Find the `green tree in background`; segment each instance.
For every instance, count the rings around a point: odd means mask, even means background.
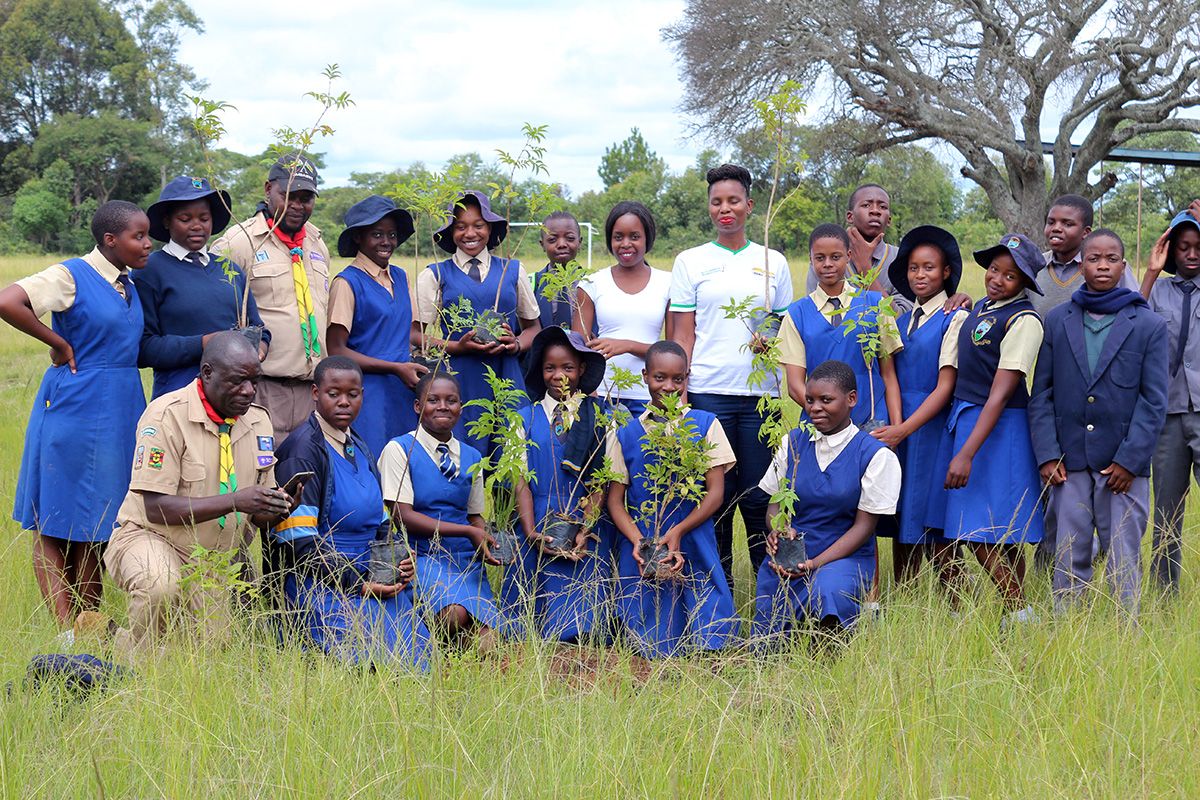
[[[626,139],[606,149],[598,169],[598,174],[604,184],[606,190],[626,181],[637,172],[646,173],[661,183],[667,172],[666,162],[651,150],[638,128],[634,127]]]

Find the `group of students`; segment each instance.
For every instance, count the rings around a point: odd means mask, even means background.
[[[545,219],[540,239],[548,264],[536,274],[497,253],[509,227],[480,191],[459,196],[433,240],[448,257],[420,271],[413,287],[391,256],[415,232],[412,217],[385,197],[371,196],[349,208],[336,252],[352,262],[334,275],[321,233],[308,222],[318,193],[315,165],[294,155],[272,166],[256,213],[207,247],[230,223],[229,196],[192,177],[176,178],[146,212],[120,200],[101,205],[93,221],[96,249],[0,291],[0,317],[51,347],[51,363],[33,404],[13,514],[35,536],[34,567],[42,592],[61,624],[105,632],[133,652],[157,640],[173,607],[200,601],[180,576],[208,552],[243,557],[255,527],[264,531],[270,570],[280,576],[280,604],[313,645],[356,662],[386,654],[424,665],[433,635],[606,640],[619,635],[648,658],[732,646],[741,631],[731,592],[734,512],[740,510],[755,575],[753,641],[772,644],[808,624],[846,631],[877,598],[877,536],[893,536],[897,581],[912,579],[926,558],[952,591],[963,579],[960,548],[971,551],[994,582],[1014,622],[1034,617],[1024,595],[1025,545],[1035,543],[1052,569],[1056,608],[1069,607],[1091,581],[1095,532],[1116,597],[1136,611],[1151,468],[1155,479],[1154,573],[1169,589],[1178,585],[1187,464],[1200,464],[1200,429],[1191,392],[1200,390],[1191,290],[1200,271],[1200,201],[1176,217],[1156,245],[1140,293],[1134,290],[1119,236],[1092,228],[1092,205],[1077,195],[1055,199],[1046,222],[1047,255],[1017,232],[972,255],[985,274],[986,296],[975,303],[958,290],[964,263],[954,236],[935,226],[914,227],[895,248],[882,241],[891,220],[886,190],[866,184],[852,194],[844,225],[821,224],[809,235],[810,292],[795,300],[786,259],[747,239],[751,177],[743,167],[723,164],[706,175],[715,240],[679,254],[670,273],[650,266],[656,223],[644,204],[621,201],[605,220],[605,238],[615,263],[556,293],[544,288],[580,249],[579,224],[564,211]],[[495,521],[485,520],[484,469],[498,445],[475,424],[493,398],[493,374],[524,390],[520,459],[529,477],[515,485],[519,553],[491,591]],[[661,454],[645,447],[659,425],[703,444],[707,466],[696,490],[655,510]],[[755,377],[754,355],[772,345],[725,307],[743,301],[779,319],[779,376]],[[779,394],[784,380],[802,420],[773,453],[764,438],[764,394]],[[412,548],[390,584],[371,581],[371,550],[400,531]],[[101,559],[129,599],[129,628],[98,616]],[[775,560],[781,538],[803,538],[808,559],[785,566]],[[566,546],[545,534],[553,519],[588,520]],[[662,562],[648,573],[643,538],[663,544]],[[153,399],[146,407],[137,368],[154,368]]]

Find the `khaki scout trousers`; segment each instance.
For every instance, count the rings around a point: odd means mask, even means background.
[[[265,407],[269,412],[274,430],[276,448],[284,441],[289,433],[305,422],[315,409],[315,403],[312,392],[312,382],[308,380],[278,379],[264,376],[259,382],[255,402]]]
[[[123,535],[113,541],[105,553],[104,564],[121,589],[127,593],[127,612],[130,628],[118,630],[113,644],[116,650],[130,657],[136,657],[155,645],[167,631],[174,614],[187,607],[194,622],[199,623],[200,633],[207,639],[223,635],[230,630],[231,608],[229,591],[197,585],[184,588],[182,581],[185,566],[191,562],[164,538],[153,531],[140,530],[130,535]]]

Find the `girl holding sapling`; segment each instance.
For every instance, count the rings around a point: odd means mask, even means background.
[[[806,409],[815,433],[801,427],[792,431],[779,448],[759,488],[773,498],[767,514],[772,529],[766,546],[773,559],[760,567],[753,629],[756,639],[771,640],[791,631],[799,621],[807,619],[824,629],[840,631],[855,624],[863,599],[872,584],[876,567],[875,527],[880,516],[894,513],[901,486],[901,469],[895,454],[873,437],[857,428],[850,418],[858,399],[855,371],[842,361],[825,361],[810,371],[805,391]],[[802,539],[805,558],[795,563],[778,557],[781,537]],[[781,526],[779,494],[784,483],[794,494],[790,524]]]
[[[435,243],[451,257],[427,267],[417,278],[417,304],[412,334],[413,345],[422,348],[429,345],[444,349],[449,357],[449,368],[458,376],[464,403],[474,399],[494,399],[486,380],[486,367],[491,367],[498,376],[521,385],[520,352],[527,350],[540,327],[540,310],[530,282],[519,262],[492,254],[507,235],[507,220],[491,211],[487,196],[477,191],[467,191],[449,209],[450,220],[434,234]],[[492,442],[471,435],[467,426],[484,412],[480,407],[463,408],[454,435],[482,453],[490,453]],[[427,336],[426,327],[435,323],[440,326],[439,337]],[[470,312],[465,314],[464,302],[469,304]]]
[[[462,398],[458,379],[447,373],[433,370],[422,377],[416,388],[415,409],[420,420],[416,431],[394,439],[386,445],[379,459],[383,497],[392,510],[393,521],[407,532],[417,556],[416,593],[418,605],[431,615],[440,631],[456,639],[471,635],[490,642],[494,637],[493,630],[504,625],[483,565],[499,563],[488,551],[496,542],[486,531],[483,516],[485,501],[483,478],[477,466],[482,459],[481,452],[453,435],[462,414]]]
[[[634,647],[647,658],[664,657],[697,650],[719,650],[733,643],[740,626],[716,541],[713,519],[723,500],[724,474],[736,461],[719,421],[713,414],[687,407],[688,360],[682,347],[672,341],[660,341],[648,348],[643,376],[648,386],[652,404],[638,417],[630,420],[608,440],[608,459],[617,476],[608,493],[608,511],[622,537],[618,541],[618,614]]]
[[[614,379],[615,368],[623,368],[636,374],[642,372],[647,348],[662,337],[671,285],[671,273],[651,268],[645,259],[655,242],[656,226],[650,211],[640,202],[622,201],[612,208],[604,225],[608,251],[618,259],[615,265],[592,275],[580,285],[574,327],[577,332],[588,337],[588,346],[601,354],[608,364],[601,391],[605,397],[623,403],[631,415],[636,417],[644,411],[650,396],[644,385],[623,389],[617,389]]]
[[[605,486],[601,484],[608,422],[612,409],[592,395],[604,377],[604,358],[586,346],[581,335],[553,326],[543,329],[534,340],[525,385],[533,405],[520,410],[523,423],[522,437],[528,442],[524,455],[532,477],[517,486],[518,515],[524,536],[518,562],[504,571],[501,595],[507,611],[520,613],[522,605],[531,604],[536,628],[543,638],[574,642],[598,628],[608,596],[613,529],[600,521]]]
[[[412,554],[394,565],[395,578],[384,583],[369,570],[373,542],[388,539],[392,529],[384,504],[374,457],[366,442],[351,427],[358,417],[364,399],[362,370],[345,356],[329,356],[316,366],[313,388],[316,410],[308,421],[292,432],[277,450],[276,478],[283,485],[296,474],[313,473],[304,482],[299,506],[273,529],[270,539],[272,566],[283,573],[283,593],[288,608],[298,613],[300,626],[316,648],[352,663],[395,659],[425,668],[428,658],[429,632],[414,610],[411,584],[415,568]]]

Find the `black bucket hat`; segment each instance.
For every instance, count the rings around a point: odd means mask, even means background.
[[[397,246],[408,240],[413,234],[415,229],[412,216],[406,211],[397,207],[391,199],[378,195],[372,195],[350,207],[344,216],[344,223],[346,227],[339,236],[337,242],[338,256],[352,258],[358,253],[358,248],[354,240],[354,231],[373,225],[386,217],[392,218],[396,226],[398,237]]]
[[[913,250],[920,245],[932,245],[938,248],[942,253],[950,272],[945,284],[946,294],[955,294],[962,276],[962,259],[959,246],[955,238],[949,231],[933,225],[923,225],[912,229],[905,234],[898,248],[896,257],[889,267],[888,273],[891,283],[900,294],[911,301],[916,301],[915,294],[910,287],[908,280],[908,261]]]
[[[1184,210],[1173,218],[1168,229],[1169,233],[1167,260],[1162,270],[1170,274],[1177,274],[1175,259],[1176,238],[1181,227],[1188,225],[1200,231],[1200,223],[1188,210]]]
[[[149,235],[156,240],[165,243],[171,240],[165,224],[165,219],[175,205],[207,198],[211,212],[213,229],[212,235],[217,235],[227,227],[231,219],[230,206],[230,196],[226,191],[214,189],[206,179],[185,176],[181,176],[172,180],[162,189],[158,200],[147,209],[146,213],[149,220]]]
[[[487,246],[489,251],[493,250],[507,237],[508,223],[505,218],[492,212],[488,198],[484,193],[474,190],[466,192],[448,208],[449,218],[445,225],[434,233],[434,241],[444,251],[451,254],[455,253],[457,249],[450,234],[455,221],[454,214],[465,204],[473,204],[478,206],[482,217],[490,226],[490,233]]]
[[[536,402],[544,396],[547,390],[542,371],[542,356],[546,348],[552,345],[564,345],[572,349],[582,358],[585,368],[578,389],[583,395],[590,395],[598,389],[604,378],[606,365],[603,355],[587,346],[583,337],[576,332],[567,330],[558,326],[551,326],[540,331],[533,340],[530,350],[529,364],[525,377],[526,390],[531,399]]]
[[[1043,295],[1036,278],[1037,272],[1045,266],[1045,260],[1039,248],[1025,235],[1014,233],[1008,233],[1001,237],[999,243],[990,247],[974,251],[973,255],[976,262],[986,269],[998,254],[1007,252],[1011,255],[1018,269],[1027,278],[1027,287],[1038,294]]]

